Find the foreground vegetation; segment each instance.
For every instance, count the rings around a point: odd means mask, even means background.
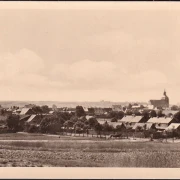
[[[20,167],[31,166],[31,167],[36,166],[42,167],[40,166],[75,167],[176,167],[176,168],[180,167],[180,143],[172,143],[150,142],[124,142],[121,140],[112,141],[114,140],[103,140],[91,138],[73,137],[65,137],[61,136],[61,138],[50,136],[37,135],[31,134],[27,135],[23,134],[9,134],[9,140],[7,136],[0,135],[0,166],[16,166]],[[6,137],[6,139],[2,138]]]

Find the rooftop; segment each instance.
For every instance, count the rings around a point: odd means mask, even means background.
[[[146,122],[151,123],[160,123],[167,124],[171,122],[172,120],[172,118],[166,117],[158,117],[160,118],[156,117],[152,117],[154,118],[151,118]]]

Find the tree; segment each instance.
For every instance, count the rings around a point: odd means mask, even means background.
[[[42,112],[47,114],[48,112],[49,114],[49,107],[46,105],[45,105],[41,107]]]
[[[60,112],[56,111],[54,114],[55,117],[64,119],[64,121],[66,121],[72,118],[72,114],[70,114],[67,112]]]
[[[103,127],[103,131],[110,132],[108,131],[113,131],[114,130],[113,126],[108,124],[107,121],[101,126]]]
[[[97,137],[99,133],[101,137],[101,132],[103,129],[102,125],[100,123],[96,123],[94,127],[94,128],[97,133]]]
[[[52,110],[55,111],[57,111],[57,107],[54,103],[52,106]]]
[[[85,116],[81,116],[79,119],[79,121],[84,122],[87,120]]]
[[[6,111],[5,109],[1,109],[0,112],[1,115],[4,115]]]
[[[174,120],[175,118],[177,122],[180,122],[180,111],[178,111],[178,112],[174,114]]]
[[[143,109],[145,107],[142,105],[140,105],[140,109]]]
[[[75,116],[73,116],[69,119],[72,120],[74,123],[78,121],[78,118]]]
[[[64,123],[64,127],[73,127],[74,126],[74,122],[71,120],[66,121]]]
[[[95,111],[94,108],[88,108],[88,113],[92,115],[94,115]]]
[[[44,117],[41,122],[40,124],[40,128],[39,128],[41,132],[46,133],[53,133],[60,132],[61,130],[62,124],[63,126],[64,120],[61,118],[57,118],[59,117],[50,116],[52,117]]]
[[[42,114],[42,110],[40,106],[35,106],[31,108],[33,109],[32,110],[37,114]]]
[[[116,118],[121,119],[124,117],[124,112],[123,111],[119,111],[117,116],[119,116]]]
[[[130,109],[132,108],[132,104],[129,104],[127,108]]]
[[[89,126],[92,128],[98,123],[97,119],[92,117],[92,119],[91,117],[88,121]]]
[[[124,116],[124,112],[122,111],[117,112],[113,111],[110,112],[108,117],[111,118],[122,119]]]
[[[142,115],[147,118],[148,116],[149,118],[149,111],[147,110],[143,110]]]
[[[85,112],[82,106],[76,106],[76,116],[79,117],[86,115],[85,114]]]
[[[116,128],[117,131],[121,131],[122,130],[122,126],[121,125],[117,125]]]
[[[171,108],[171,110],[176,110],[174,111],[179,110],[179,107],[177,105],[173,105]]]
[[[75,133],[79,133],[80,134],[81,132],[85,133],[83,132],[85,125],[83,122],[79,121],[77,121],[74,125]]]
[[[150,117],[156,117],[157,115],[156,111],[155,110],[151,110],[149,114],[150,114]]]
[[[39,129],[36,125],[32,124],[33,125],[30,124],[28,125],[26,125],[26,131],[30,133],[36,133],[40,130]]]
[[[111,119],[111,122],[117,122],[117,118],[115,117]]]
[[[85,124],[83,122],[79,121],[78,121],[74,124],[74,128],[79,127],[79,128],[83,128]]]
[[[132,115],[134,113],[130,110],[127,110],[125,114],[128,115]]]
[[[134,109],[132,113],[138,116],[138,115],[142,115],[141,114],[136,108],[135,111]]]
[[[9,115],[6,120],[6,123],[9,129],[13,131],[17,132],[19,128],[19,116],[17,115]]]
[[[164,115],[162,112],[162,110],[159,110],[157,113],[158,118],[159,117],[163,117]]]

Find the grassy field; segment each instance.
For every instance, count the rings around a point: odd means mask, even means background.
[[[95,138],[71,137],[62,136],[59,139],[58,136],[47,136],[36,134],[0,134],[0,166],[4,167],[6,166],[27,167],[40,167],[44,166],[69,167],[176,167],[180,168],[180,143],[172,143],[172,140],[166,143],[162,143],[157,141],[153,142],[146,141],[138,142],[125,141],[121,140],[108,140]]]

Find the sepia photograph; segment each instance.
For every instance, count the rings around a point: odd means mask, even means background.
[[[35,167],[88,168],[171,168],[180,168],[180,43],[180,3],[117,2],[9,2],[0,2],[0,144],[0,167]]]

